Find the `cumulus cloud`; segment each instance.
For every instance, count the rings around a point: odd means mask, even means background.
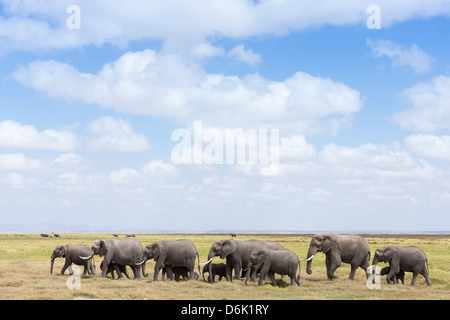
[[[31,159],[20,153],[15,153],[11,154],[9,153],[7,154],[0,154],[0,170],[5,171],[35,171],[41,169],[43,165],[42,161],[35,159]]]
[[[272,81],[257,74],[251,74],[241,77],[229,75],[207,73],[200,65],[180,54],[157,53],[151,49],[138,52],[128,52],[112,63],[107,64],[96,74],[78,72],[74,67],[67,64],[53,61],[36,61],[17,70],[14,74],[15,79],[25,85],[32,87],[53,97],[68,100],[80,100],[86,103],[96,103],[105,108],[111,108],[118,112],[129,114],[142,114],[157,117],[167,117],[184,124],[190,124],[196,120],[202,120],[210,126],[222,127],[251,127],[282,128],[303,133],[329,132],[334,133],[351,121],[352,114],[360,110],[364,101],[359,92],[340,82],[302,72],[298,72],[283,81]]]
[[[122,46],[132,40],[153,39],[163,39],[166,48],[175,49],[185,48],[211,37],[218,36],[233,38],[264,35],[282,35],[292,31],[327,25],[365,24],[367,17],[366,8],[374,3],[370,0],[358,1],[350,0],[337,2],[329,0],[306,4],[298,0],[276,1],[254,1],[244,0],[214,1],[196,1],[195,5],[189,0],[153,1],[148,2],[136,1],[115,1],[113,5],[107,0],[95,1],[80,0],[76,2],[81,12],[81,30],[67,30],[66,21],[69,15],[65,15],[66,9],[74,1],[64,0],[56,0],[46,1],[46,6],[38,6],[34,2],[25,0],[3,1],[4,17],[0,17],[0,47],[4,50],[32,50],[73,48],[92,44],[100,46],[105,43]],[[414,18],[426,18],[436,16],[448,16],[450,12],[446,0],[430,0],[425,3],[421,1],[411,1],[406,7],[402,2],[388,1],[377,1],[382,10],[383,27]],[[199,4],[202,9],[198,10]]]
[[[40,132],[32,125],[26,125],[10,120],[5,120],[0,123],[0,147],[8,147],[32,150],[47,150],[66,151],[75,149],[79,144],[78,138],[73,132],[67,131],[59,131],[51,129],[47,129]]]
[[[121,119],[117,119],[108,116],[96,119],[88,125],[88,130],[91,135],[87,142],[88,149],[96,151],[116,151],[120,152],[143,151],[150,149],[150,144],[148,140],[144,135],[135,133],[130,124]]]
[[[400,96],[413,105],[413,108],[402,111],[393,115],[393,120],[406,129],[424,132],[432,132],[437,130],[450,129],[450,77],[444,76],[438,76],[427,82],[421,82],[403,91]]]
[[[241,62],[249,65],[254,67],[255,66],[262,62],[262,56],[259,54],[255,53],[250,49],[245,49],[243,45],[238,45],[233,48],[232,48],[228,54],[228,57],[239,62]]]
[[[429,158],[433,158],[446,160],[450,160],[450,136],[446,135],[440,136],[429,134],[419,134],[415,135],[412,135],[405,138],[405,143],[407,147],[411,150],[411,152],[419,156]]]
[[[412,68],[415,73],[423,73],[429,71],[431,68],[432,63],[434,59],[426,53],[415,44],[412,44],[409,48],[403,45],[387,40],[378,40],[374,41],[369,38],[367,41],[367,45],[371,47],[373,56],[377,58],[384,56],[390,57],[393,66],[407,67]]]

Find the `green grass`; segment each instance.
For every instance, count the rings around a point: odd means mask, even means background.
[[[432,287],[427,287],[424,278],[419,275],[415,288],[410,288],[411,274],[407,273],[405,277],[405,285],[387,285],[383,276],[380,290],[368,290],[365,274],[360,268],[356,273],[355,281],[346,280],[351,268],[345,263],[336,272],[341,278],[329,282],[326,277],[325,256],[320,253],[315,256],[312,265],[313,274],[306,275],[306,262],[301,262],[301,275],[302,287],[289,287],[289,277],[283,280],[277,276],[278,287],[272,287],[267,281],[259,288],[256,283],[245,284],[237,280],[230,282],[223,281],[213,284],[205,283],[201,277],[196,281],[182,281],[178,282],[164,281],[152,282],[154,261],[147,261],[147,270],[149,277],[140,281],[124,279],[120,280],[113,280],[109,277],[101,279],[99,267],[102,259],[96,255],[97,276],[82,276],[80,289],[69,290],[66,284],[69,275],[60,276],[60,271],[64,263],[64,259],[55,260],[54,273],[50,275],[50,256],[55,246],[68,243],[91,245],[94,240],[112,238],[112,234],[61,234],[61,238],[42,238],[37,234],[0,234],[0,299],[165,299],[192,300],[199,299],[258,300],[329,299],[368,299],[372,300],[387,299],[450,299],[450,271],[448,267],[450,240],[450,236],[378,236],[372,235],[364,236],[370,247],[373,254],[378,247],[389,245],[417,245],[425,251],[428,257]],[[135,238],[145,245],[162,240],[189,239],[195,244],[199,252],[201,262],[205,262],[212,243],[217,240],[229,238],[229,234],[138,234]],[[306,256],[311,235],[253,234],[238,234],[237,240],[257,239],[277,241],[285,247],[294,251],[301,259]],[[214,262],[224,262],[220,258],[216,257]],[[121,234],[120,239],[126,238]]]

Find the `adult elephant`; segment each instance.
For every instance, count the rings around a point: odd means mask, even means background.
[[[66,269],[73,264],[78,265],[84,266],[83,276],[87,273],[90,275],[95,275],[95,267],[93,263],[93,256],[94,252],[88,247],[84,245],[77,245],[68,244],[62,245],[56,247],[53,252],[51,256],[51,264],[50,273],[52,274],[54,263],[55,258],[65,258],[65,263],[61,271],[61,275],[63,275]],[[69,271],[72,273],[70,267]]]
[[[125,239],[121,240],[115,239],[108,239],[106,240],[98,240],[94,241],[91,247],[93,252],[101,257],[105,257],[102,263],[103,268],[102,271],[102,277],[106,277],[107,272],[111,263],[118,265],[124,266],[128,265],[136,268],[136,277],[139,281],[141,278],[141,267],[142,269],[142,273],[145,274],[145,261],[143,258],[143,247],[141,243],[134,239]],[[117,267],[116,269],[119,279],[123,277],[119,269]]]
[[[244,280],[246,278],[240,277],[240,272],[243,266],[246,268],[249,264],[251,251],[259,251],[267,248],[267,244],[265,242],[258,240],[253,240],[239,241],[232,239],[225,239],[223,240],[215,241],[211,247],[208,256],[208,261],[205,263],[209,263],[208,271],[211,276],[212,272],[212,267],[211,260],[216,256],[220,256],[221,259],[226,259],[226,275],[227,281],[232,281],[232,270],[235,269],[235,277],[240,280]],[[253,278],[255,273],[253,269],[252,274]],[[211,282],[214,282],[213,278]]]
[[[389,272],[386,279],[388,283],[396,283],[396,277],[401,271],[412,272],[413,276],[410,286],[414,286],[418,275],[421,274],[426,280],[427,285],[431,287],[432,283],[428,275],[428,267],[427,256],[423,250],[415,246],[400,247],[398,246],[387,246],[382,248],[378,248],[375,253],[373,258],[372,265],[376,265],[379,261],[385,262],[389,262]]]
[[[358,235],[346,235],[327,233],[323,234],[317,234],[312,237],[307,255],[307,266],[306,270],[308,274],[312,273],[311,269],[312,259],[317,252],[323,252],[326,256],[326,266],[328,279],[331,280],[339,277],[334,274],[336,270],[342,262],[351,264],[351,271],[349,277],[350,280],[354,280],[356,270],[359,266],[366,272],[367,268],[370,264],[370,248],[364,239]],[[368,277],[367,272],[366,275]]]
[[[195,276],[194,270],[195,268],[195,259],[197,256],[198,262],[198,271],[200,274],[200,264],[198,252],[194,244],[190,240],[182,239],[181,240],[171,241],[161,241],[147,245],[144,251],[144,261],[153,258],[155,262],[154,275],[154,281],[158,280],[159,271],[166,266],[173,267],[185,267],[189,273],[189,279],[194,280]],[[145,273],[144,276],[148,276]]]

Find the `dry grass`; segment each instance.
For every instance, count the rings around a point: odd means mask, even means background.
[[[152,282],[153,262],[147,262],[147,270],[149,277],[142,281],[124,279],[118,280],[97,276],[82,276],[81,281],[81,289],[68,290],[66,283],[69,275],[59,275],[65,259],[56,259],[54,269],[54,274],[50,276],[50,256],[55,246],[68,243],[90,245],[94,240],[110,238],[111,234],[62,234],[62,238],[41,238],[36,234],[0,234],[0,299],[46,299],[50,300],[85,299],[114,299],[203,300],[229,299],[227,300],[257,299],[261,300],[328,299],[450,299],[450,270],[448,269],[450,241],[450,236],[364,236],[373,253],[379,247],[392,244],[397,245],[417,245],[426,252],[429,260],[430,277],[433,283],[433,287],[427,287],[424,279],[420,275],[414,289],[406,285],[387,285],[383,276],[380,290],[369,290],[366,285],[366,278],[362,269],[357,270],[355,281],[347,280],[350,269],[346,263],[336,270],[341,279],[330,281],[326,280],[325,259],[324,254],[318,254],[314,259],[312,266],[313,273],[308,276],[305,271],[306,263],[302,262],[301,277],[304,287],[289,287],[283,280],[279,279],[280,287],[273,287],[267,282],[260,288],[253,282],[247,286],[242,282],[236,280],[231,283],[224,281],[214,284],[205,283],[201,277],[196,281],[181,281],[177,283],[169,281]],[[138,234],[136,238],[144,245],[161,240],[172,240],[186,238],[194,242],[199,252],[201,262],[205,261],[211,244],[216,240],[228,238],[229,234]],[[305,258],[311,235],[295,235],[261,234],[243,235],[239,234],[237,240],[256,239],[277,241],[297,253],[300,258]],[[102,258],[96,257],[97,273]],[[408,273],[404,282],[409,284],[412,275]]]

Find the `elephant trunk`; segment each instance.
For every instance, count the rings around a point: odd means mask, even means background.
[[[51,257],[51,264],[50,273],[52,274],[54,263],[54,261],[56,257],[55,253],[53,251],[53,253]]]
[[[214,283],[214,280],[212,276],[212,265],[211,261],[216,255],[214,251],[213,252],[213,248],[212,247],[208,255],[208,259],[209,263],[208,268],[209,276],[211,280],[211,283]]]
[[[306,270],[307,274],[312,274],[311,266],[312,262],[313,255],[314,256],[317,252],[317,248],[311,247],[310,245],[307,255],[307,265]]]

